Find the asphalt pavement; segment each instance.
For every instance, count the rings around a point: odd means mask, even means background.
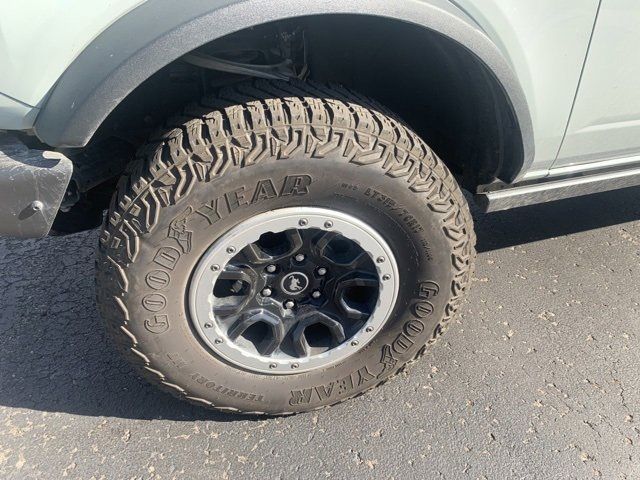
[[[0,478],[157,479],[323,478],[464,479],[567,479],[571,478],[640,479],[640,191],[632,189],[487,215],[475,212],[479,254],[472,290],[458,323],[407,373],[362,397],[320,412],[282,418],[249,418],[211,412],[181,402],[153,388],[137,377],[108,343],[94,303],[93,261],[97,237],[96,231],[66,237],[24,241],[0,239]]]

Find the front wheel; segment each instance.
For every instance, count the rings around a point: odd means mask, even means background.
[[[301,412],[341,402],[385,381],[418,355],[441,333],[457,307],[468,284],[474,252],[473,227],[465,200],[446,167],[416,135],[372,102],[341,88],[313,84],[260,81],[235,87],[186,110],[186,116],[147,145],[120,184],[100,238],[97,276],[99,305],[112,336],[146,377],[182,398],[217,409],[274,414]]]

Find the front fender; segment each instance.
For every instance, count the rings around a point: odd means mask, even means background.
[[[512,107],[519,126],[524,157],[518,170],[523,171],[532,162],[534,154],[534,140],[530,112],[521,86],[507,59],[476,23],[465,13],[447,0],[400,1],[378,0],[330,0],[326,1],[306,0],[273,1],[257,0],[183,0],[179,3],[169,0],[149,0],[116,21],[92,42],[67,69],[51,92],[35,123],[35,131],[43,142],[56,147],[78,147],[86,145],[105,118],[133,90],[161,68],[190,51],[225,35],[267,22],[294,17],[325,14],[355,14],[385,17],[412,23],[437,32],[464,46],[480,59],[501,85]]]

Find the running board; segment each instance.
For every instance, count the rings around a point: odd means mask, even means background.
[[[640,168],[633,169],[555,180],[524,186],[516,186],[500,190],[480,193],[475,196],[477,203],[487,212],[501,211],[517,207],[531,205],[614,190],[640,185]]]

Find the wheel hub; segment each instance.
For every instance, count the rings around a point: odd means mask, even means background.
[[[294,296],[303,294],[307,289],[309,285],[309,279],[305,273],[296,271],[289,273],[283,277],[280,283],[283,292],[289,295]]]
[[[394,256],[386,242],[372,228],[356,218],[337,211],[315,208],[288,208],[261,214],[241,223],[214,243],[203,256],[195,270],[189,291],[191,319],[200,337],[214,353],[245,369],[269,374],[289,374],[324,367],[339,362],[365,346],[384,325],[395,303],[399,282],[397,267]]]

